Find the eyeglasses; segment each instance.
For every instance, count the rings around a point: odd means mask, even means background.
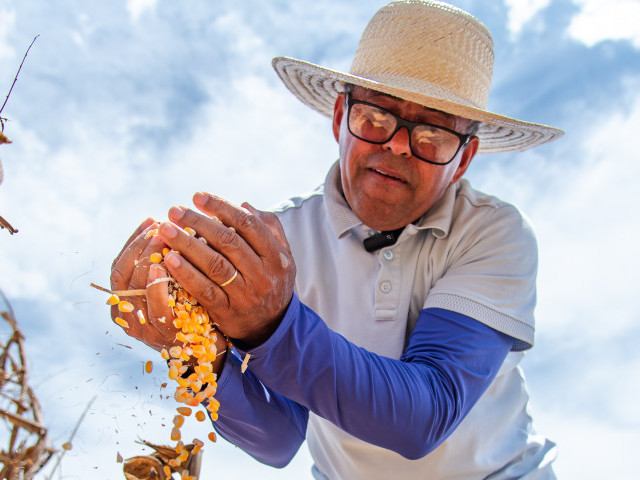
[[[443,165],[450,163],[455,157],[462,147],[466,145],[473,135],[465,135],[444,127],[427,123],[413,122],[405,119],[382,107],[347,96],[348,114],[348,128],[351,134],[361,140],[374,144],[384,144],[391,140],[396,133],[403,127],[407,128],[410,139],[409,145],[412,155],[419,159],[432,164]]]

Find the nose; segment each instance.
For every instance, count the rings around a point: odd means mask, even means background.
[[[385,149],[390,151],[396,155],[407,157],[411,156],[410,139],[409,132],[407,128],[403,125],[383,146]]]

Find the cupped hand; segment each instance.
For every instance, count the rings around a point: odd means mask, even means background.
[[[204,215],[183,207],[173,207],[169,212],[169,222],[162,223],[158,229],[160,239],[173,250],[164,257],[165,264],[171,276],[203,306],[222,332],[247,347],[258,346],[274,332],[284,315],[292,297],[296,271],[294,261],[282,227],[276,216],[271,213],[259,211],[246,204],[236,206],[215,195],[196,193],[194,197],[194,204]],[[197,238],[187,232],[187,227],[197,232]]]
[[[157,351],[178,344],[175,338],[177,331],[173,324],[173,313],[169,304],[167,272],[161,265],[152,263],[149,257],[154,253],[160,253],[165,246],[157,235],[151,235],[151,231],[158,228],[159,223],[147,218],[136,230],[126,243],[120,253],[113,262],[111,276],[111,289],[115,291],[138,290],[146,290],[146,295],[121,296],[121,300],[125,300],[133,305],[132,312],[122,312],[117,304],[111,307],[111,315],[113,320],[120,316],[126,323],[125,330],[127,334],[141,341]]]

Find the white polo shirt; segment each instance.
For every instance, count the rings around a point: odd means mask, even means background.
[[[527,407],[528,395],[519,365],[524,350],[533,344],[537,247],[533,231],[516,208],[497,199],[474,190],[465,179],[449,187],[440,201],[416,223],[407,226],[395,245],[373,253],[366,252],[361,241],[372,233],[351,211],[342,194],[339,167],[337,162],[329,172],[324,186],[305,196],[292,199],[275,210],[285,229],[297,266],[296,291],[301,301],[319,314],[329,327],[360,347],[390,358],[399,359],[422,309],[432,307],[448,309],[471,317],[515,338],[514,346],[492,384],[452,435],[433,452],[419,460],[408,460],[394,452],[359,440],[310,412],[307,441],[315,463],[313,470],[316,479],[475,479],[554,479],[550,464],[555,456],[555,444],[534,433]]]

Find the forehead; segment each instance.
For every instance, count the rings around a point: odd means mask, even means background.
[[[422,105],[386,94],[381,92],[358,86],[353,86],[351,96],[356,99],[363,100],[376,104],[386,109],[390,110],[406,119],[421,122],[434,123],[457,130],[464,130],[467,126],[470,120],[427,107]]]

